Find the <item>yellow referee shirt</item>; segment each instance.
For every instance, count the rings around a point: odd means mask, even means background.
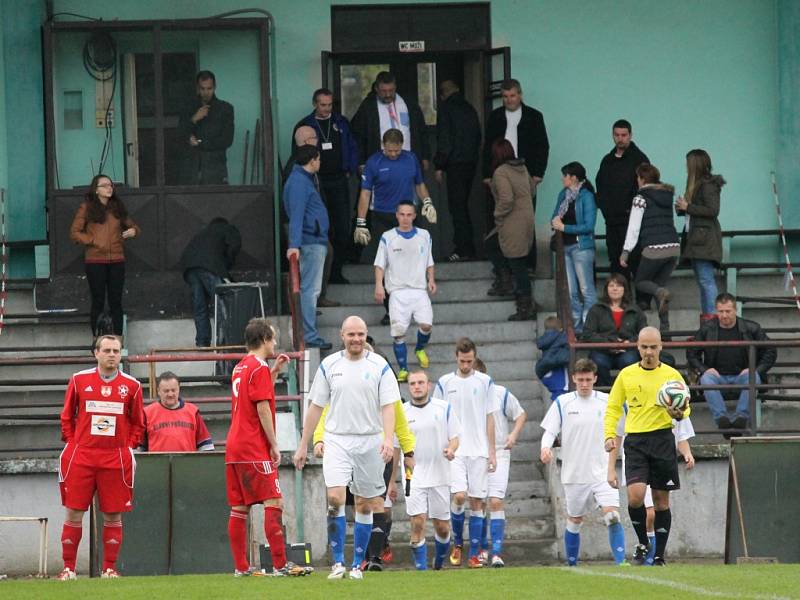
[[[604,439],[617,437],[616,428],[623,411],[623,404],[627,403],[628,411],[625,426],[625,433],[643,433],[672,427],[672,418],[665,408],[656,402],[658,390],[664,382],[677,380],[685,383],[680,373],[675,369],[663,363],[653,369],[645,369],[638,363],[620,370],[609,395],[604,424]],[[690,415],[691,410],[688,405],[684,416]]]
[[[403,409],[401,400],[394,403],[395,411],[395,435],[397,436],[402,452],[407,453],[413,451],[415,448],[416,439],[408,424],[405,411]],[[324,425],[328,409],[330,405],[324,407],[321,417],[313,434],[313,444],[324,441]]]

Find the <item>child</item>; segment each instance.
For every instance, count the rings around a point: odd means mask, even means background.
[[[545,333],[536,340],[537,347],[543,352],[541,358],[537,361],[535,370],[537,376],[550,392],[552,400],[568,390],[568,381],[569,349],[566,334],[558,317],[550,316],[544,320]]]

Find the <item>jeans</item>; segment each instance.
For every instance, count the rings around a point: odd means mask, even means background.
[[[209,305],[214,297],[216,286],[223,281],[218,275],[202,268],[191,268],[185,272],[184,277],[191,289],[192,312],[196,330],[195,343],[197,347],[205,347],[210,346],[212,338]]]
[[[729,384],[748,384],[749,380],[749,374],[747,371],[741,374],[735,375],[715,375],[707,371],[702,374],[700,381],[700,385]],[[715,422],[719,422],[719,419],[723,416],[727,416],[727,411],[722,393],[718,390],[704,390],[704,394],[705,398]],[[750,414],[749,391],[746,387],[740,391],[735,413],[749,419]],[[756,372],[755,379],[757,385],[761,383],[760,375]]]
[[[486,239],[485,244],[486,251],[489,258],[493,265],[494,269],[498,272],[502,269],[507,269],[511,270],[514,283],[514,293],[516,297],[532,297],[532,287],[528,270],[528,257],[524,256],[515,258],[507,258],[503,254],[499,244],[499,235],[495,234]]]
[[[701,302],[701,312],[704,314],[713,314],[715,311],[715,301],[718,291],[715,279],[715,273],[714,262],[705,260],[691,259],[692,267],[699,287]]]
[[[594,259],[595,253],[594,249],[580,249],[578,244],[573,244],[565,247],[565,256],[566,270],[570,295],[573,324],[576,330],[582,330],[583,323],[589,310],[597,301],[597,295],[594,282]]]
[[[613,368],[619,370],[639,361],[640,357],[638,350],[634,349],[628,349],[621,353],[613,354],[607,351],[591,351],[589,357],[597,366],[597,386],[612,386],[612,378],[610,372]]]
[[[316,310],[317,300],[321,292],[323,271],[327,250],[327,245],[315,244],[300,246],[300,295],[304,332],[305,343],[321,341],[317,328]]]
[[[109,310],[113,325],[114,334],[123,335],[123,318],[122,299],[125,277],[125,262],[116,263],[85,263],[85,269],[91,297],[90,322],[93,334],[96,335],[97,320],[105,308],[106,295],[108,299]]]
[[[463,257],[475,257],[475,250],[473,240],[473,228],[469,210],[469,199],[473,181],[475,177],[476,163],[453,163],[446,168],[447,201],[453,224],[454,248],[453,252]]]

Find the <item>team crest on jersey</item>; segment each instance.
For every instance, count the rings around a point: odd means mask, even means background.
[[[101,386],[101,395],[104,397],[110,397],[112,392],[112,387],[110,386]]]
[[[124,399],[128,394],[129,393],[129,389],[127,385],[123,384],[118,386],[118,393],[120,397]]]

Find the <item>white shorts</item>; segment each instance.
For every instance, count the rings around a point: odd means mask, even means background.
[[[603,481],[595,484],[564,484],[567,515],[571,517],[580,517],[585,515],[599,507],[620,507],[619,491],[611,487],[607,482]]]
[[[433,519],[446,520],[450,520],[450,495],[448,486],[426,487],[418,488],[414,486],[412,481],[410,496],[406,500],[406,511],[409,516],[424,514]]]
[[[405,335],[412,319],[418,324],[433,325],[433,312],[430,298],[426,290],[404,288],[391,292],[389,300],[390,332],[393,338]]]
[[[499,449],[498,451],[496,471],[488,473],[488,497],[499,498],[501,499],[505,497],[508,483],[510,466],[510,454],[504,456],[499,454]]]
[[[323,475],[327,488],[349,486],[351,491],[355,495],[367,498],[377,497],[384,493],[385,487],[383,475],[385,466],[379,451],[382,441],[382,434],[366,435],[338,435],[325,432],[325,452],[323,458]]]
[[[470,457],[456,456],[450,464],[451,480],[451,493],[466,492],[469,497],[474,498],[478,498],[482,500],[486,498],[488,489],[488,459],[484,457]]]

